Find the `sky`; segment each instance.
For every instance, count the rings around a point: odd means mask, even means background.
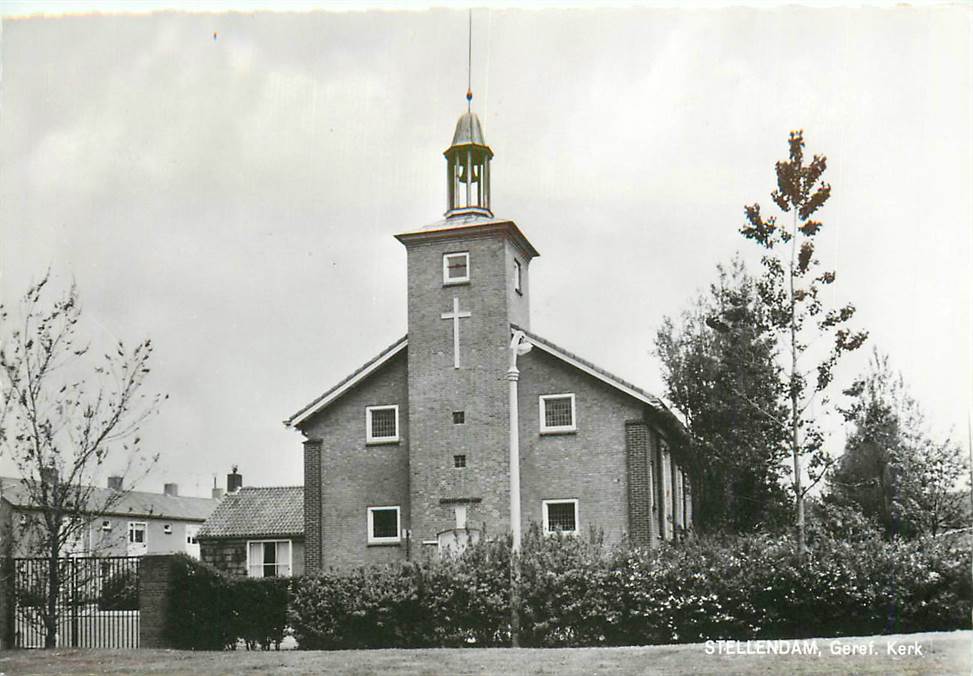
[[[162,482],[177,481],[183,494],[203,495],[236,464],[251,486],[302,483],[301,435],[281,422],[406,332],[405,251],[392,235],[436,221],[445,209],[444,151],[466,103],[468,17],[463,9],[337,12],[111,13],[127,7],[113,2],[98,15],[57,16],[59,2],[43,6],[49,14],[24,18],[22,2],[4,5],[0,53],[0,296],[9,305],[49,266],[60,288],[76,281],[84,307],[84,329],[95,344],[151,338],[156,348],[148,389],[170,397],[142,431],[143,445],[161,454],[161,462],[139,488],[161,491]],[[770,206],[774,162],[786,157],[788,131],[804,129],[808,152],[827,155],[832,198],[822,211],[821,260],[838,271],[832,301],[856,304],[857,322],[904,376],[938,436],[951,432],[965,447],[971,403],[971,233],[973,229],[973,53],[969,7],[713,8],[564,9],[504,6],[473,11],[472,101],[495,157],[491,171],[494,212],[515,221],[542,255],[531,264],[532,330],[661,396],[665,389],[652,341],[664,317],[678,315],[736,251],[755,269],[760,253],[738,233],[745,203]],[[840,363],[837,383],[848,383],[865,367],[867,349]],[[840,452],[842,431],[836,426],[829,447]]]

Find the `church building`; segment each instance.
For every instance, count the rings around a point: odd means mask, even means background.
[[[517,452],[520,500],[512,502],[523,530],[535,522],[547,533],[559,532],[585,537],[593,530],[604,532],[606,541],[650,546],[680,536],[693,522],[690,482],[679,454],[684,428],[660,399],[532,332],[530,312],[531,263],[540,254],[513,220],[493,215],[490,190],[492,153],[476,115],[468,111],[459,118],[450,147],[446,150],[447,208],[443,220],[396,235],[407,255],[408,333],[286,420],[304,436],[304,492],[305,570],[343,568],[421,557],[476,538],[503,536],[511,530],[511,459]]]

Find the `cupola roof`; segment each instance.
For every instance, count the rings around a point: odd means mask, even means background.
[[[468,111],[460,116],[456,126],[451,146],[453,147],[467,145],[473,145],[486,146],[481,124],[476,114],[472,112]]]

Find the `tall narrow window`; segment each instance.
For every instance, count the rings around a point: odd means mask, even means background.
[[[565,534],[576,534],[578,530],[578,502],[575,498],[568,500],[546,500],[542,502],[542,511],[544,532],[548,534],[558,532]]]
[[[469,252],[460,252],[458,253],[445,254],[443,257],[443,281],[444,285],[470,282],[470,275]]]
[[[572,432],[576,430],[575,409],[575,396],[571,393],[554,395],[541,395],[539,401],[540,433],[549,433]]]
[[[522,294],[522,269],[521,264],[518,259],[514,259],[514,289],[518,294]]]
[[[398,420],[398,405],[386,405],[384,406],[372,406],[366,407],[366,443],[393,443],[399,441]]]
[[[386,507],[368,507],[367,512],[367,540],[369,544],[392,544],[400,542],[400,508],[396,505]]]

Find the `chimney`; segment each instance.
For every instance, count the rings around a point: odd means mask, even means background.
[[[40,479],[43,484],[52,485],[57,483],[59,477],[57,468],[54,466],[48,466],[40,468]]]
[[[223,489],[217,486],[217,478],[215,474],[213,476],[213,485],[211,495],[213,499],[220,500],[223,496],[224,492]]]
[[[107,482],[108,488],[114,490],[119,491],[123,491],[123,477],[115,475],[108,477]]]
[[[178,497],[178,483],[164,483],[164,494],[168,496],[174,497]]]
[[[238,467],[234,465],[230,474],[227,475],[227,493],[229,494],[234,493],[242,487],[242,475],[238,473]]]

